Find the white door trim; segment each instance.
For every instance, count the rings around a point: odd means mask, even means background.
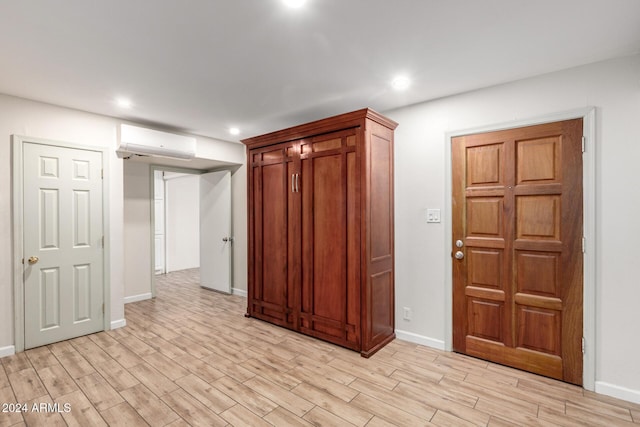
[[[587,107],[523,120],[445,133],[445,201],[446,213],[443,217],[445,230],[445,254],[452,253],[451,235],[452,231],[452,198],[451,194],[452,188],[451,139],[459,136],[515,128],[546,123],[583,118],[583,134],[586,138],[583,156],[583,214],[585,245],[583,275],[583,335],[585,342],[583,358],[583,388],[593,391],[595,387],[596,299],[596,201],[596,107]],[[452,260],[450,256],[445,256],[445,349],[451,352],[453,339],[452,324],[453,320],[452,307]]]
[[[104,320],[104,330],[111,330],[110,315],[110,282],[109,195],[108,156],[109,152],[107,148],[86,146],[71,143],[18,135],[12,135],[12,177],[13,181],[12,194],[13,220],[13,258],[14,266],[13,271],[14,293],[14,336],[15,352],[24,351],[24,333],[25,329],[24,314],[24,284],[22,272],[23,268],[23,236],[24,232],[23,215],[24,210],[23,199],[24,186],[23,181],[23,144],[29,143],[100,152],[102,153],[103,186],[103,231],[104,239],[103,262],[103,299],[105,307]]]

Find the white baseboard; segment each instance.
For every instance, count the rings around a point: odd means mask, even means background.
[[[124,304],[126,304],[140,301],[147,300],[152,298],[152,294],[150,293],[146,293],[144,294],[137,295],[126,297],[124,299]]]
[[[0,347],[0,358],[14,355],[15,353],[15,346],[8,346],[4,347]]]
[[[445,345],[444,341],[431,338],[410,332],[399,330],[396,329],[395,333],[397,338],[403,340],[433,348],[440,350],[445,350]]]
[[[234,288],[232,288],[232,294],[235,295],[247,298],[247,291],[242,289]]]
[[[640,390],[635,390],[600,381],[596,381],[595,386],[595,392],[601,394],[617,398],[638,404],[640,404]]]
[[[126,319],[120,319],[111,322],[111,330],[121,328],[126,326]]]

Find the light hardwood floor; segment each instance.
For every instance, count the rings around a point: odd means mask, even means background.
[[[0,413],[0,426],[26,425],[115,426],[226,426],[349,426],[471,426],[541,425],[584,426],[640,425],[640,406],[588,392],[574,386],[467,357],[396,340],[369,359],[361,358],[357,353],[253,319],[244,318],[246,299],[235,296],[226,296],[198,288],[198,270],[188,270],[166,275],[158,281],[156,299],[126,305],[127,327],[34,349],[0,360],[0,403],[21,402],[33,410],[33,404],[58,404],[58,412]]]

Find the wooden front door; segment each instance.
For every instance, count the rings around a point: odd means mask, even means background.
[[[582,119],[578,119],[521,128],[457,137],[452,139],[453,347],[455,351],[576,384],[582,384],[583,276],[582,149]]]

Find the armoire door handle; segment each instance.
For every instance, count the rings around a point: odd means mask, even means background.
[[[299,192],[299,174],[296,173],[291,175],[291,191],[294,192]]]

